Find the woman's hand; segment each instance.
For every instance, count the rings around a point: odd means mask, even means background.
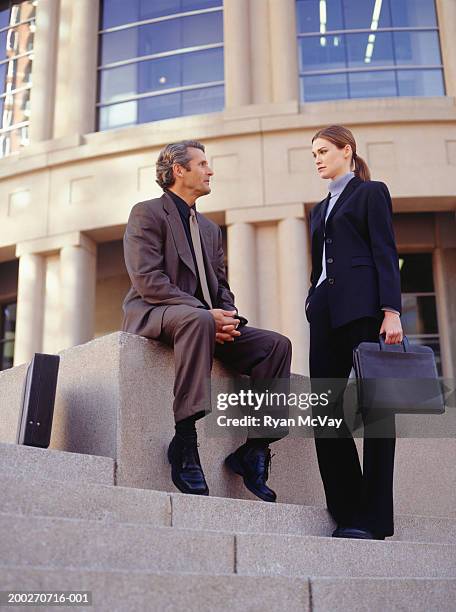
[[[393,313],[394,312],[384,311],[384,318],[379,334],[386,333],[385,344],[393,344],[402,342],[403,338],[403,332],[399,314]]]

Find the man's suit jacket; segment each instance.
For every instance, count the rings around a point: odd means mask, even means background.
[[[357,177],[353,177],[340,195],[329,215],[325,225],[324,219],[326,199],[316,205],[312,211],[310,224],[311,232],[312,265],[311,284],[306,302],[306,312],[308,319],[312,306],[311,302],[313,293],[322,271],[322,260],[323,244],[325,240],[326,273],[327,277],[331,323],[334,329],[360,317],[381,317],[381,307],[388,306],[401,313],[401,300],[400,275],[392,221],[392,204],[388,189],[384,183],[376,181],[363,181]]]
[[[124,313],[123,330],[132,333],[157,339],[161,332],[163,315],[167,307],[173,305],[186,305],[198,308],[204,308],[203,303],[194,296],[198,282],[194,261],[178,209],[170,196],[164,193],[161,197],[136,204],[131,211],[124,237],[124,254],[127,269],[132,285],[124,301],[123,307]],[[214,307],[237,311],[234,305],[234,297],[226,280],[221,229],[212,221],[197,213],[199,229],[208,285]]]

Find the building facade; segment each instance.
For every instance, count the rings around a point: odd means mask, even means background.
[[[374,179],[386,182],[392,195],[396,236],[400,257],[403,297],[403,327],[411,340],[434,346],[442,375],[452,378],[456,362],[456,8],[455,0],[209,0],[29,0],[0,2],[0,70],[2,123],[0,133],[0,370],[29,360],[35,352],[54,352],[120,329],[121,303],[130,283],[123,262],[122,237],[131,207],[138,201],[159,195],[153,168],[159,149],[166,143],[187,138],[202,140],[214,171],[212,194],[198,201],[198,209],[224,228],[229,279],[240,311],[255,325],[277,330],[293,339],[293,371],[307,374],[308,326],[303,310],[310,274],[308,222],[310,208],[325,196],[326,186],[315,173],[310,140],[317,129],[333,122],[349,126],[357,138],[359,154],[367,160]]]

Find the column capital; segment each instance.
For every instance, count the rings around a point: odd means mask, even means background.
[[[258,223],[280,221],[289,218],[305,218],[305,208],[303,203],[289,204],[266,206],[251,207],[227,210],[225,217],[227,225],[232,225],[238,223]]]
[[[81,247],[91,253],[96,255],[96,243],[90,238],[81,232],[77,231],[73,232],[60,234],[18,243],[16,247],[16,257],[20,257],[25,254],[36,254],[45,255],[57,252],[66,247],[73,246]]]

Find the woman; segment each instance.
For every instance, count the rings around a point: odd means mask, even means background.
[[[352,366],[352,351],[361,341],[378,341],[380,334],[386,334],[385,343],[390,344],[402,342],[400,276],[392,223],[392,208],[390,195],[384,182],[371,181],[368,166],[357,154],[354,135],[344,126],[333,125],[318,131],[312,139],[312,151],[319,177],[330,180],[328,196],[311,211],[312,284],[306,302],[306,314],[310,324],[310,375],[312,379],[348,379]],[[328,437],[328,431],[315,431],[316,450],[329,511],[338,525],[332,536],[380,540],[393,534],[393,474],[395,443],[394,435],[388,438],[364,438],[363,473],[354,441],[346,426],[343,432],[341,426],[336,437]],[[341,417],[341,402],[336,401],[330,407]]]

